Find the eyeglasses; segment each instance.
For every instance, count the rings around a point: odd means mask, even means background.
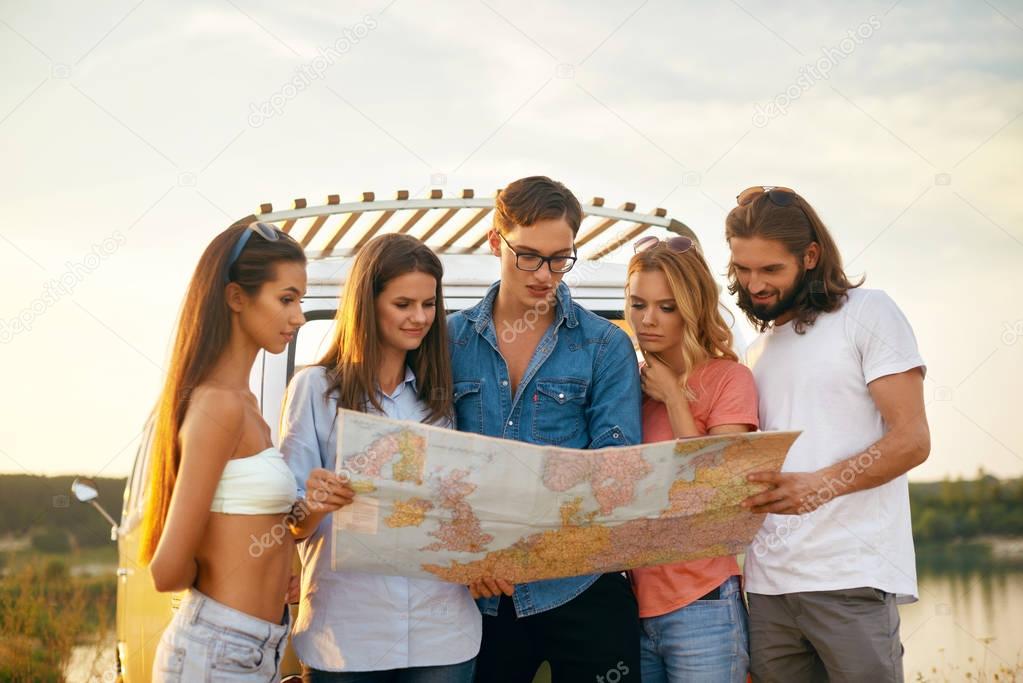
[[[226,266],[224,276],[226,282],[230,282],[230,270],[240,256],[250,238],[254,234],[258,234],[264,239],[271,242],[275,242],[283,238],[294,240],[289,236],[270,224],[256,221],[248,224],[245,230],[241,232],[237,240],[230,253]]]
[[[538,271],[545,262],[552,273],[565,273],[571,270],[574,266],[577,259],[576,255],[570,256],[543,256],[536,254],[521,254],[508,242],[504,236],[498,233],[501,238],[516,257],[516,268],[523,271],[532,272]]]
[[[736,198],[737,206],[745,206],[749,204],[762,194],[766,194],[772,203],[777,206],[784,207],[792,205],[798,194],[790,188],[777,186],[753,186],[741,192]]]
[[[684,253],[692,249],[695,243],[691,238],[684,236],[676,236],[663,240],[653,235],[649,235],[640,239],[633,243],[634,253],[639,253],[645,251],[662,244],[672,251],[679,253]]]

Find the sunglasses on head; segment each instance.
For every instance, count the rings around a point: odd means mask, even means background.
[[[230,269],[236,263],[249,240],[253,234],[257,234],[268,242],[275,242],[281,239],[294,239],[271,224],[257,221],[248,224],[245,229],[240,234],[230,253],[226,266],[225,273],[225,280],[230,282]]]
[[[771,202],[777,206],[784,207],[792,205],[798,194],[790,188],[778,186],[753,186],[743,191],[736,197],[737,205],[742,206],[748,205],[761,195],[766,194]]]
[[[680,253],[684,253],[690,250],[695,244],[691,238],[684,236],[674,236],[664,240],[654,235],[650,235],[637,240],[633,245],[634,253],[639,253],[650,249],[658,245],[662,245],[675,252]]]

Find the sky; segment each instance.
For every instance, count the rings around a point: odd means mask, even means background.
[[[211,237],[265,201],[286,209],[297,196],[316,204],[334,192],[349,200],[368,190],[388,198],[401,188],[423,197],[431,188],[489,194],[516,177],[543,173],[563,181],[584,201],[599,195],[615,206],[630,200],[642,211],[662,207],[695,230],[720,281],[728,259],[722,223],[739,190],[761,184],[793,186],[813,204],[836,238],[849,273],[890,294],[912,322],[928,370],[924,393],[932,432],[932,456],[909,475],[916,481],[975,475],[979,468],[999,476],[1023,476],[1023,431],[1018,394],[1023,374],[1023,305],[1017,291],[1023,259],[1023,8],[1021,2],[680,2],[654,0],[614,3],[486,0],[278,3],[249,0],[96,2],[0,2],[0,208],[0,378],[0,472],[124,476],[130,468],[142,424],[159,391],[177,313],[192,269]]]

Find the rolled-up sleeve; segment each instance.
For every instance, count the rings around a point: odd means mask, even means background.
[[[300,496],[305,497],[305,484],[311,471],[316,468],[333,468],[333,453],[327,452],[321,442],[322,422],[328,418],[329,404],[325,398],[326,380],[322,367],[313,366],[296,373],[289,384],[285,397],[280,430],[280,449],[286,462],[296,478]]]
[[[605,337],[603,351],[598,354],[587,418],[590,440],[587,448],[594,449],[612,446],[622,446],[638,444],[642,441],[641,420],[641,389],[636,356],[631,340],[622,330],[612,326]]]

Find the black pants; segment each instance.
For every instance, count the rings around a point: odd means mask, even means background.
[[[517,618],[511,598],[502,596],[497,617],[483,616],[483,644],[478,656],[475,680],[479,683],[530,683],[541,663],[546,660],[550,663],[553,683],[612,683],[640,681],[640,626],[637,604],[628,579],[619,573],[610,573],[602,576],[584,592],[566,604],[539,614]]]

